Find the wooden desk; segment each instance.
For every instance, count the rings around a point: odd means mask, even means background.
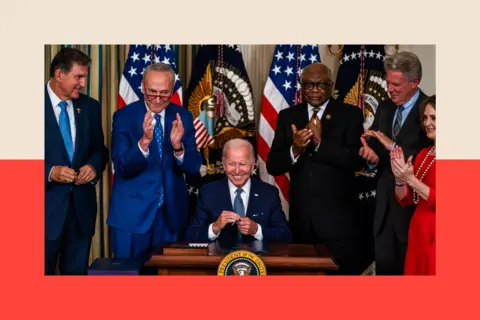
[[[267,270],[267,275],[325,275],[329,271],[337,270],[338,266],[332,260],[329,250],[323,245],[278,244],[277,244],[268,244],[268,253],[264,255],[256,254],[261,258],[265,265]],[[208,254],[206,250],[200,255],[193,255],[188,253],[175,255],[163,255],[163,250],[159,249],[144,265],[149,266],[158,267],[158,275],[216,275],[218,267],[225,254],[217,253],[213,246],[209,245]]]

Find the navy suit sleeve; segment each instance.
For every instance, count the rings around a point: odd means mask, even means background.
[[[202,189],[199,194],[196,207],[194,216],[192,216],[188,229],[187,228],[186,238],[191,241],[200,242],[209,242],[208,231],[209,225],[215,221],[211,221],[209,211],[208,204],[207,206],[208,201],[207,197]]]
[[[92,100],[95,101],[94,107],[90,115],[90,124],[92,140],[89,145],[89,157],[86,163],[90,165],[94,168],[96,173],[96,179],[92,182],[96,183],[100,178],[107,165],[109,156],[108,154],[108,150],[104,143],[104,137],[101,120],[101,109],[99,104],[96,100]]]
[[[193,117],[189,111],[182,120],[184,128],[184,136],[182,140],[185,149],[184,154],[184,160],[181,165],[180,165],[185,172],[192,174],[198,174],[202,160],[200,152],[197,150],[197,146],[195,136],[195,131],[193,123]]]
[[[125,178],[133,177],[138,174],[147,167],[148,162],[140,150],[138,145],[138,141],[131,141],[128,132],[128,123],[129,119],[118,111],[113,115],[112,128],[112,161],[114,166],[115,174],[116,176],[118,174]]]
[[[45,162],[45,172],[44,170],[45,177],[44,179],[45,183],[45,187],[46,189],[49,183],[49,175],[51,170],[53,166],[51,163]]]
[[[369,166],[372,168],[378,167],[378,169],[382,169],[383,166],[390,166],[390,151],[385,148],[376,138],[371,138],[367,140],[368,144],[377,155],[379,158],[379,162],[374,166]],[[370,129],[374,131],[380,131],[380,122],[383,116],[382,110],[387,107],[381,104],[380,104],[377,109],[375,116],[374,121]],[[387,132],[382,132],[385,134]]]
[[[274,195],[270,215],[270,220],[268,225],[262,225],[262,231],[264,238],[267,242],[271,242],[280,243],[278,242],[290,243],[292,240],[292,235],[287,223],[287,221],[281,205],[278,189],[274,189]]]

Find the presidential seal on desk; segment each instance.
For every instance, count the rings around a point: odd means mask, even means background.
[[[217,275],[222,276],[227,276],[234,275],[239,276],[262,275],[266,275],[266,268],[263,262],[257,255],[252,252],[244,250],[238,250],[230,253],[224,257],[220,263],[218,268]]]

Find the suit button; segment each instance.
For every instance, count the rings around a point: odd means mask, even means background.
[[[157,192],[157,196],[160,196],[160,192]]]

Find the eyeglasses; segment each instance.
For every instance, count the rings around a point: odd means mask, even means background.
[[[302,82],[302,86],[304,89],[308,91],[313,90],[314,86],[315,87],[320,90],[324,90],[328,88],[328,87],[332,85],[332,83],[331,81],[327,82],[315,82],[305,81],[307,82]]]
[[[162,100],[166,100],[170,97],[172,93],[168,91],[162,91],[158,93],[156,92],[158,91],[151,90],[147,90],[145,94],[145,98],[149,101],[155,100],[157,97],[161,99]]]

